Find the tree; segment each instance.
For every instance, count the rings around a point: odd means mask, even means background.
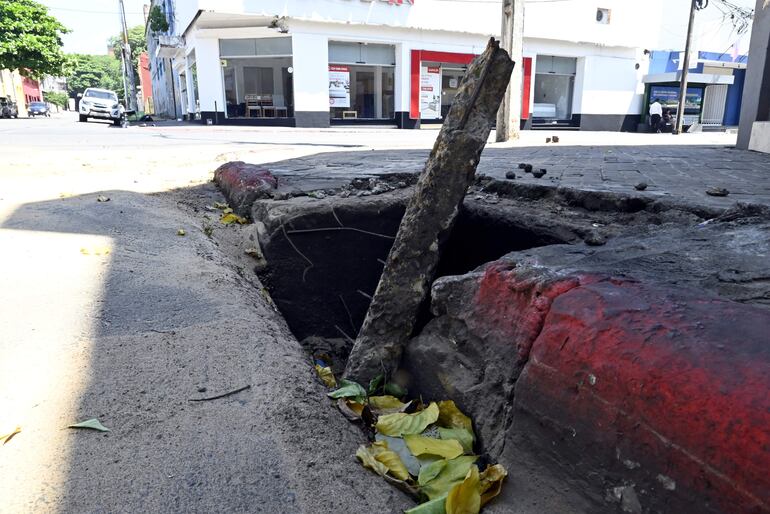
[[[48,102],[63,108],[66,107],[68,99],[67,94],[63,93],[51,91],[49,92],[43,92],[44,101]]]
[[[165,14],[159,5],[155,5],[150,9],[149,16],[149,21],[150,29],[154,32],[161,32],[165,33],[169,30],[169,26],[168,21]]]
[[[145,28],[141,24],[128,29],[128,39],[131,50],[131,63],[136,83],[139,83],[139,57],[142,52],[146,52],[147,48],[146,41]],[[117,59],[121,59],[123,37],[122,33],[114,36],[109,39],[109,44],[112,48],[114,54]]]
[[[121,62],[110,55],[100,55],[72,54],[68,56],[67,72],[66,76],[69,96],[74,97],[89,87],[95,87],[107,89],[117,92],[119,97],[123,95]]]
[[[61,36],[69,31],[56,18],[48,14],[48,8],[32,0],[0,0],[0,69],[18,70],[22,75],[37,78],[46,75],[60,75],[65,61],[65,56],[61,50],[62,44]]]

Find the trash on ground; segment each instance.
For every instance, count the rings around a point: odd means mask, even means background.
[[[217,395],[209,397],[199,398],[193,398],[187,400],[189,401],[195,402],[204,401],[208,401],[215,400],[227,397],[243,391],[251,388],[251,385],[247,385],[234,390],[233,390]]]
[[[74,424],[70,425],[66,428],[90,429],[104,432],[110,431],[110,429],[102,425],[98,419],[93,418]]]
[[[3,445],[7,444],[14,436],[21,432],[21,428],[20,426],[16,426],[12,432],[6,434],[0,435],[0,442],[1,440]]]
[[[186,231],[184,229],[180,229],[177,231],[177,235],[180,236],[184,236],[186,235]]]
[[[99,195],[97,198],[97,202],[109,202],[110,200],[110,198],[106,196],[102,195]]]

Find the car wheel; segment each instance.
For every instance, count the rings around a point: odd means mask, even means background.
[[[120,119],[114,119],[113,121],[113,125],[116,126],[121,126],[122,124],[122,120]]]
[[[79,115],[79,121],[82,122],[87,122],[88,118],[87,116],[83,115]]]

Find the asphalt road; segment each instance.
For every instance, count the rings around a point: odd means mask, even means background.
[[[19,426],[22,431],[0,449],[0,513],[98,512],[399,512],[410,503],[404,496],[360,468],[352,457],[363,436],[332,409],[300,348],[236,256],[243,251],[232,241],[245,240],[247,227],[214,228],[228,237],[207,237],[190,203],[210,201],[212,172],[221,162],[240,159],[263,164],[322,153],[431,148],[438,131],[346,128],[330,130],[212,127],[175,124],[121,129],[99,122],[78,123],[72,114],[45,119],[0,120],[0,402],[0,435]],[[667,139],[636,135],[571,133],[573,144],[728,144],[735,136],[719,134]],[[95,417],[112,430],[106,433],[67,429],[68,424]],[[226,392],[249,384],[251,388],[223,399],[207,402],[188,402],[193,398]],[[543,145],[544,133],[530,133],[515,145]],[[361,170],[368,169],[367,154],[361,154]]]

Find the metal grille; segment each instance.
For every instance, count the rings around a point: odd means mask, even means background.
[[[724,116],[728,85],[710,85],[705,88],[703,104],[702,119],[702,124],[705,125],[717,126],[722,125]]]

